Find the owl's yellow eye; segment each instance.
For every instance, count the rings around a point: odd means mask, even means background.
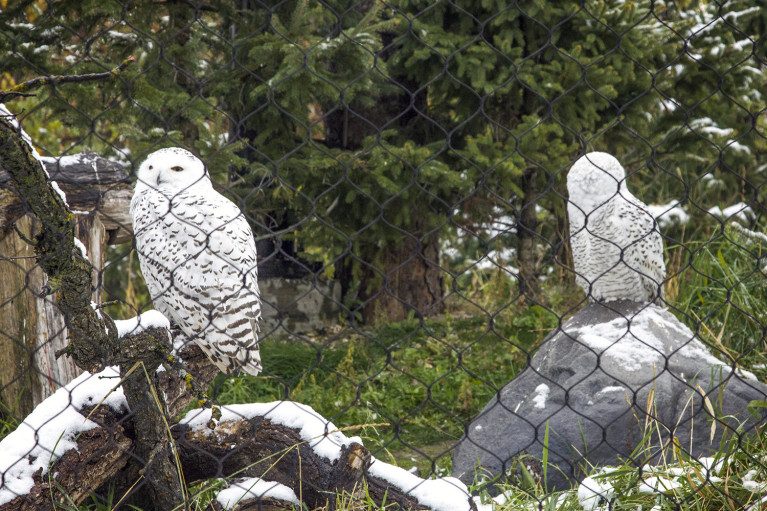
[[[185,170],[180,166],[173,166],[175,167],[171,167],[171,170],[178,172]]]

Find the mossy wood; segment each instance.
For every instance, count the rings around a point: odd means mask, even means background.
[[[5,313],[0,316],[0,367],[0,400],[9,408],[8,412],[19,418],[23,417],[58,388],[75,378],[81,372],[73,360],[66,358],[56,360],[55,353],[67,346],[67,332],[64,318],[51,296],[43,293],[49,280],[36,260],[35,247],[29,242],[40,229],[40,221],[30,210],[29,200],[25,200],[8,170],[9,162],[3,157],[0,161],[0,279],[4,284],[0,289],[0,301],[5,307]],[[84,153],[59,159],[45,159],[45,166],[51,180],[55,180],[66,195],[69,206],[74,214],[75,234],[85,247],[90,264],[98,271],[91,271],[92,287],[91,300],[97,304],[101,302],[100,270],[104,267],[107,244],[130,242],[132,233],[131,222],[128,211],[132,190],[124,166],[91,153]],[[22,151],[17,153],[19,157],[26,158]]]

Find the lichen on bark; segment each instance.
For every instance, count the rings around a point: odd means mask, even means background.
[[[75,245],[75,225],[74,216],[63,199],[53,188],[42,163],[33,156],[32,149],[22,138],[21,129],[14,126],[10,119],[0,116],[0,162],[11,177],[26,209],[40,219],[41,230],[34,238],[35,244],[34,248],[40,265],[49,278],[48,288],[42,292],[54,295],[56,303],[64,316],[70,338],[70,348],[66,351],[82,369],[95,372],[103,368],[106,362],[106,353],[104,348],[116,340],[116,330],[112,322],[99,314],[91,305],[91,265]]]

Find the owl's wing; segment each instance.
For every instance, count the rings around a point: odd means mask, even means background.
[[[182,195],[173,198],[171,210],[175,218],[168,220],[167,228],[177,230],[172,234],[183,246],[183,263],[180,269],[174,273],[181,281],[183,291],[199,296],[202,305],[209,311],[215,311],[216,315],[245,313],[249,316],[261,312],[258,303],[257,266],[257,256],[254,238],[246,219],[239,209],[230,201],[216,192],[212,192],[206,196],[189,198]]]
[[[613,203],[613,209],[609,216],[604,219],[606,234],[606,238],[616,243],[622,252],[622,261],[633,271],[639,275],[641,285],[645,292],[645,298],[649,301],[663,295],[662,285],[665,278],[665,265],[663,259],[663,241],[657,223],[644,204],[633,196],[617,198]]]

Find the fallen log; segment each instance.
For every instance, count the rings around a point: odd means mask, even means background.
[[[466,502],[461,507],[468,511],[476,508],[465,486],[444,480],[425,480],[374,459],[358,438],[347,437],[308,406],[288,401],[223,407],[223,417],[214,430],[207,427],[211,412],[208,408],[193,410],[171,428],[181,470],[188,487],[203,481],[225,479],[234,487],[241,478],[257,478],[291,492],[295,502],[266,495],[248,495],[247,487],[231,509],[291,509],[296,501],[312,509],[323,507],[334,508],[340,500],[366,502],[368,498],[376,504],[399,509],[449,509],[439,504],[439,498],[452,502],[450,509],[456,509],[455,503]],[[46,411],[49,400],[60,399],[59,393],[70,400],[67,410],[77,414],[80,420],[64,419],[83,426],[84,431],[70,431],[71,447],[52,456],[52,464],[42,464],[31,477],[30,488],[9,501],[3,501],[4,486],[0,491],[0,511],[23,510],[53,510],[66,503],[82,504],[90,496],[106,496],[110,485],[115,490],[113,506],[129,493],[148,483],[139,477],[121,482],[130,467],[136,445],[136,434],[120,388],[99,407],[98,402],[118,383],[116,370],[108,374],[84,375],[40,405],[36,411],[44,417],[66,415],[56,408]],[[224,500],[201,504],[211,510],[221,509]],[[196,346],[189,346],[182,352],[197,357],[202,353]],[[175,408],[189,402],[190,392],[187,397],[169,401]],[[39,431],[43,429],[33,420],[19,427]],[[16,451],[35,454],[34,449],[16,444]],[[36,461],[21,456],[16,463],[32,465]],[[86,381],[95,388],[78,393]],[[9,436],[0,445],[4,453],[8,441],[17,442]],[[169,382],[180,377],[167,370]],[[61,430],[57,424],[49,424],[52,430]],[[13,474],[6,473],[6,485]],[[402,474],[410,478],[403,485]]]

